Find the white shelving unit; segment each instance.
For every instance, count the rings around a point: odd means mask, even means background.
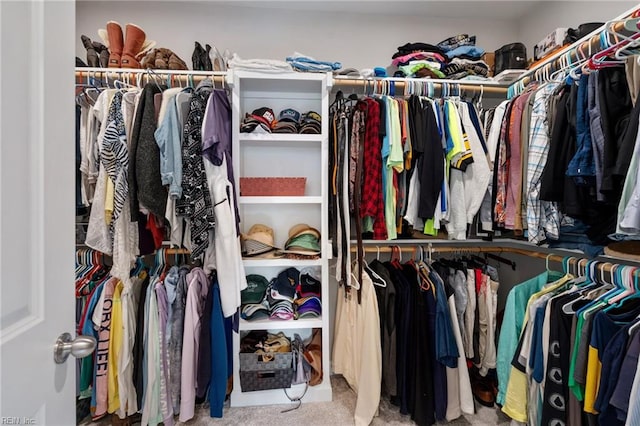
[[[239,321],[239,333],[234,333],[234,387],[231,397],[231,406],[243,406],[291,403],[282,389],[262,391],[242,392],[240,381],[239,348],[242,333],[252,330],[267,330],[273,333],[282,331],[291,338],[296,332],[304,338],[311,335],[313,329],[322,329],[322,355],[323,383],[309,387],[302,402],[331,401],[330,367],[329,278],[328,260],[331,252],[328,240],[328,119],[329,92],[333,81],[331,74],[303,73],[288,73],[274,74],[228,71],[227,82],[232,88],[233,161],[237,181],[242,177],[306,177],[305,196],[243,196],[237,193],[242,233],[257,223],[265,224],[274,230],[277,247],[283,247],[291,227],[299,223],[307,223],[321,232],[321,258],[316,260],[271,259],[244,259],[244,266],[246,274],[260,274],[269,280],[288,267],[315,267],[320,269],[322,286],[322,317],[318,318],[283,321],[277,320]],[[245,114],[262,107],[270,107],[277,116],[282,109],[293,108],[302,114],[313,110],[322,116],[321,135],[299,134],[262,134],[240,133],[240,124]],[[305,386],[296,385],[287,391],[293,398],[302,394]]]

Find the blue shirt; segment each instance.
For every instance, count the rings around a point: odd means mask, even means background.
[[[160,166],[161,180],[163,185],[169,185],[169,193],[173,198],[178,199],[182,196],[182,174],[181,127],[178,121],[178,115],[175,96],[168,101],[166,111],[162,122],[155,131],[154,136],[160,152]]]

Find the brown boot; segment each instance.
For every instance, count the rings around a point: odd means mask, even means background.
[[[81,35],[81,40],[83,44],[87,51],[87,62],[90,67],[100,67],[98,53],[95,48],[90,38],[84,35]]]
[[[99,56],[99,63],[100,67],[105,68],[107,68],[109,63],[109,52],[107,48],[104,44],[101,43],[96,41],[92,41],[92,44],[96,52]]]
[[[142,68],[136,56],[142,52],[146,37],[145,33],[139,26],[132,24],[127,24],[125,31],[125,40],[121,63],[123,68]]]
[[[123,50],[123,36],[122,29],[119,23],[113,21],[109,21],[106,27],[109,45],[109,67],[114,68],[121,68],[121,58]]]

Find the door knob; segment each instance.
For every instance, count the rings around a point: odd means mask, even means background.
[[[58,337],[54,347],[54,361],[58,364],[64,363],[70,355],[72,355],[77,358],[83,358],[91,354],[95,349],[97,343],[95,337],[82,335],[73,339],[70,333],[64,333]]]

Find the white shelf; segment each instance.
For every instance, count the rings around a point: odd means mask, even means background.
[[[322,196],[239,196],[239,204],[322,204]]]
[[[242,392],[239,380],[234,385],[234,389],[231,395],[231,407],[247,407],[245,406],[284,404],[289,406],[293,404],[287,397],[285,393],[282,389],[260,391],[246,392]],[[309,386],[307,391],[302,400],[303,403],[316,402],[326,402],[332,400],[332,392],[329,377],[323,375],[323,382],[316,386]],[[290,389],[287,389],[287,393],[293,398],[300,396],[304,391],[304,385],[292,385]],[[282,418],[284,423],[286,418]]]
[[[273,133],[269,134],[257,133],[241,133],[239,133],[239,143],[253,142],[257,141],[266,142],[282,142],[305,143],[320,143],[324,140],[324,136],[320,134],[283,134]]]
[[[331,76],[331,73],[297,72],[296,71],[276,73],[267,73],[247,71],[238,71],[230,70],[226,72],[229,83],[233,83],[234,77],[237,77],[246,80],[276,80],[299,81],[320,81]]]
[[[297,320],[273,320],[267,319],[251,321],[240,319],[239,326],[239,331],[254,330],[282,330],[297,329],[320,328],[324,327],[322,317],[317,318],[305,318]]]
[[[303,260],[289,259],[274,259],[268,258],[264,259],[256,258],[244,258],[243,261],[245,267],[269,267],[273,266],[278,267],[295,267],[318,266],[322,266],[322,259]]]
[[[246,274],[256,273],[267,277],[274,276],[278,270],[290,267],[302,268],[312,266],[318,268],[321,279],[321,303],[324,310],[322,317],[296,320],[279,320],[263,319],[255,321],[239,320],[240,331],[261,330],[282,331],[290,337],[294,334],[311,334],[312,329],[321,329],[323,384],[309,388],[302,402],[331,401],[330,318],[328,313],[331,306],[329,284],[330,273],[327,259],[331,254],[327,245],[329,176],[328,163],[329,111],[329,88],[333,80],[331,74],[299,73],[282,73],[270,74],[231,70],[227,75],[227,82],[232,86],[232,130],[234,171],[236,176],[306,176],[306,190],[303,196],[240,196],[237,186],[238,213],[246,227],[262,222],[273,229],[276,242],[282,244],[294,223],[307,223],[320,230],[322,254],[320,259],[307,260],[259,258],[243,258],[243,267]],[[289,107],[301,112],[315,111],[322,117],[321,134],[265,134],[243,133],[239,132],[245,113],[266,106],[277,113]],[[233,333],[234,379],[234,390],[231,396],[231,406],[243,406],[277,404],[292,404],[282,389],[248,392],[241,392],[239,365],[240,333]],[[300,396],[303,391],[302,386],[292,386],[289,394],[293,397]]]

